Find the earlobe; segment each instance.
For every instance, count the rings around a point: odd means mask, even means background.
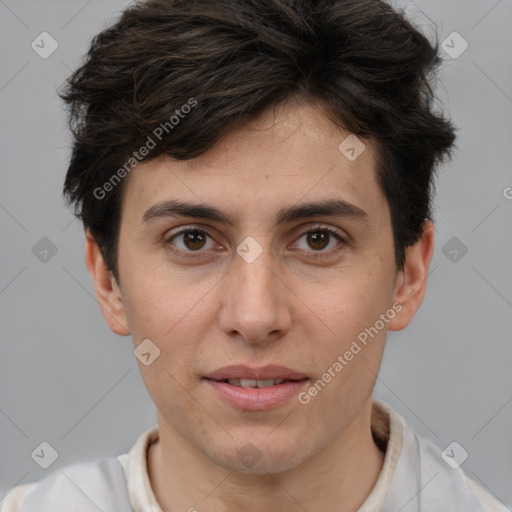
[[[421,237],[414,245],[407,247],[405,252],[406,258],[403,270],[400,271],[397,280],[394,300],[402,306],[400,312],[390,321],[389,330],[397,331],[403,329],[409,324],[422,303],[426,290],[429,267],[432,258],[434,247],[434,227],[431,221],[426,220],[423,225],[423,232]]]
[[[124,336],[129,335],[130,331],[126,317],[120,289],[112,273],[107,267],[100,249],[97,243],[88,230],[86,233],[85,258],[87,267],[92,278],[97,298],[100,308],[109,327],[114,333]]]

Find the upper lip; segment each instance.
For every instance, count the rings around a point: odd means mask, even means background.
[[[273,379],[300,380],[308,377],[302,373],[280,365],[269,365],[257,368],[244,365],[231,365],[217,369],[204,377],[211,380],[242,379],[269,380]]]

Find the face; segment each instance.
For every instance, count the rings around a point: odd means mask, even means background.
[[[392,229],[388,204],[377,184],[373,144],[364,140],[365,150],[352,162],[337,148],[349,134],[330,123],[320,105],[287,104],[228,134],[214,149],[188,162],[164,158],[138,165],[128,178],[124,194],[118,253],[119,287],[114,283],[109,297],[104,298],[105,317],[115,332],[132,335],[135,348],[144,340],[151,361],[159,349],[160,354],[148,365],[138,362],[147,390],[157,408],[160,426],[206,459],[224,467],[240,471],[283,471],[312,457],[352,428],[369,402],[380,363],[387,330],[406,326],[422,299],[406,287],[421,280],[423,268],[420,263],[409,276],[395,267]],[[291,381],[260,389],[244,389],[235,384],[217,382],[222,378],[259,377],[266,380],[286,373]],[[171,200],[216,209],[230,219],[206,218],[196,210],[193,216],[173,213]],[[336,211],[300,211],[300,206],[337,201]],[[223,375],[213,373],[227,365],[243,365],[257,372],[229,370]],[[281,365],[289,370],[265,373],[268,365]],[[253,469],[246,459],[260,459]],[[282,215],[289,210],[297,215]]]

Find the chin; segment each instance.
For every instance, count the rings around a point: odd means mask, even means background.
[[[210,447],[208,455],[211,460],[218,465],[230,471],[249,474],[259,474],[264,475],[268,473],[274,474],[283,472],[293,468],[301,464],[307,457],[303,442],[299,440],[293,445],[285,445],[279,440],[270,441],[266,435],[260,438],[247,436],[247,442],[242,442],[239,440],[212,452]],[[234,444],[236,444],[236,448],[232,449]]]

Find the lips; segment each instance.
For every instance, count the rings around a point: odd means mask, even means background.
[[[305,374],[280,365],[269,365],[258,368],[250,367],[246,365],[230,365],[218,369],[205,376],[206,379],[217,381],[224,381],[233,380],[235,385],[236,380],[255,381],[267,381],[271,380],[294,381],[302,380],[308,378]]]
[[[215,370],[204,377],[204,381],[209,387],[222,401],[239,410],[252,411],[263,411],[278,408],[288,402],[304,388],[309,379],[305,374],[280,365],[270,365],[258,368],[250,367],[246,365],[232,365]]]

